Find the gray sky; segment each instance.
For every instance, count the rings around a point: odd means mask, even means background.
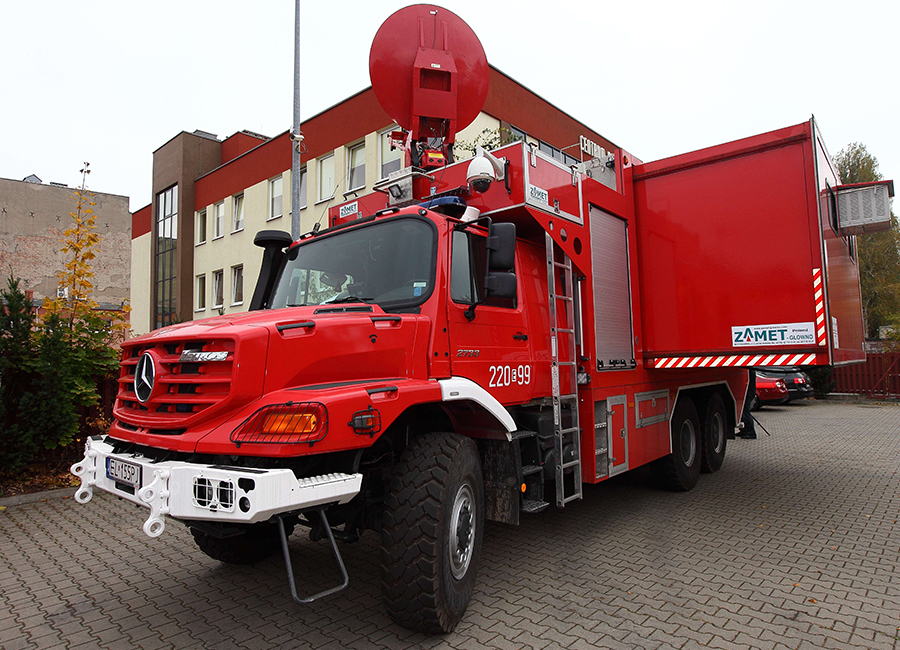
[[[899,2],[895,0],[706,2],[684,1],[503,2],[447,0],[441,4],[471,24],[493,65],[646,162],[800,122],[815,114],[832,154],[855,140],[866,144],[886,178],[900,179],[900,132],[897,89]],[[91,161],[90,189],[129,196],[134,211],[150,201],[152,152],[181,130],[203,129],[225,137],[243,128],[273,136],[291,127],[292,115],[294,0],[156,0],[147,3],[118,0],[0,0],[0,90],[0,177],[20,179],[35,172],[41,179],[76,185],[83,161]],[[368,53],[374,33],[390,13],[410,2],[358,0],[302,1],[302,112],[305,119],[368,86]]]

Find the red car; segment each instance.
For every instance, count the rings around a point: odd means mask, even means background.
[[[784,379],[772,377],[767,375],[757,374],[756,379],[756,394],[751,402],[750,410],[758,410],[764,405],[777,405],[789,401],[790,397]]]

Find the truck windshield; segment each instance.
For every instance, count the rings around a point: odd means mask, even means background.
[[[376,303],[386,310],[407,308],[420,304],[428,298],[433,289],[436,261],[436,229],[431,222],[417,218],[398,218],[349,229],[302,243],[289,252],[275,288],[270,308],[357,302]]]

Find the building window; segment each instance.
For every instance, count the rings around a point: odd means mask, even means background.
[[[349,179],[348,191],[364,188],[366,184],[365,179],[365,144],[360,144],[349,149],[349,171],[348,175]]]
[[[234,197],[233,210],[233,232],[243,230],[244,224],[244,197],[242,193]]]
[[[525,142],[527,141],[527,136],[526,132],[514,126],[510,125],[509,128],[510,133],[509,142],[514,142],[518,141]]]
[[[222,237],[224,233],[224,202],[220,202],[214,205],[214,235],[213,240]]]
[[[281,217],[283,213],[283,180],[281,175],[269,181],[269,219],[273,219]]]
[[[207,239],[207,213],[205,209],[197,212],[196,231],[196,243],[197,245],[205,243]]]
[[[390,173],[402,169],[404,153],[399,149],[391,149],[391,144],[390,135],[394,128],[381,133],[379,138],[380,148],[380,178],[387,178]]]
[[[238,305],[243,303],[243,265],[232,267],[232,305]]]
[[[221,308],[224,303],[224,288],[223,284],[224,276],[223,270],[217,270],[213,272],[213,289],[214,299],[213,308]]]
[[[571,165],[578,164],[580,161],[574,157],[549,144],[539,140],[539,147],[540,151],[567,165]]]
[[[195,311],[204,311],[206,308],[206,275],[204,274],[196,276],[196,291],[195,302],[196,306]]]
[[[335,186],[334,169],[334,155],[331,154],[318,160],[318,200],[321,201],[331,199],[334,195]]]
[[[155,258],[156,268],[155,291],[155,314],[154,319],[155,329],[174,323],[176,319],[176,263],[177,241],[177,216],[178,189],[176,185],[158,193],[156,208],[156,235]]]
[[[302,209],[306,208],[307,204],[307,168],[303,167],[300,171],[299,200],[299,208]]]

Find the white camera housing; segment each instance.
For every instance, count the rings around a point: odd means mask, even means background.
[[[505,168],[506,158],[499,159],[484,150],[481,146],[476,147],[476,148],[476,155],[471,161],[467,169],[467,183],[474,192],[483,193],[487,191],[494,180],[503,180],[505,177]]]

